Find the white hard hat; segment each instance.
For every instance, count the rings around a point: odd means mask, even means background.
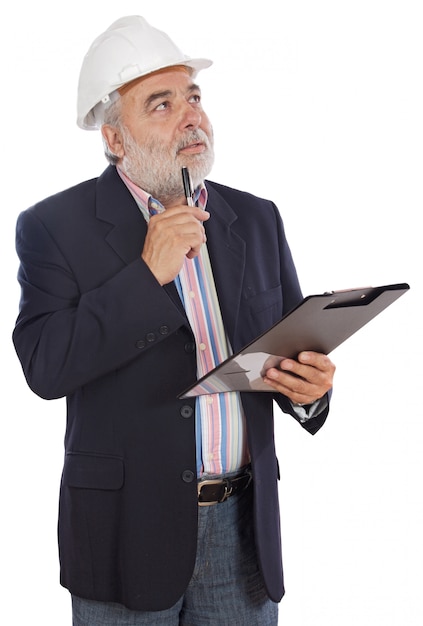
[[[100,124],[93,110],[99,103],[109,103],[111,94],[128,82],[163,68],[179,65],[183,65],[192,68],[194,76],[200,70],[210,66],[212,61],[205,59],[193,59],[183,54],[165,33],[151,26],[142,16],[127,16],[116,21],[94,41],[84,58],[79,76],[77,108],[77,124],[81,129],[98,129]]]

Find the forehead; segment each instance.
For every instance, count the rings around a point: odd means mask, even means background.
[[[138,101],[148,99],[155,93],[159,93],[165,91],[187,90],[191,89],[194,84],[188,69],[182,66],[167,68],[143,77],[119,89],[122,99],[128,101],[134,99]]]

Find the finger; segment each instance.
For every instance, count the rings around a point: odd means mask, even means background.
[[[332,380],[335,370],[335,366],[326,355],[318,353],[306,352],[298,354],[298,361],[291,359],[284,359],[280,364],[280,369],[283,371],[288,371],[293,374],[301,377],[310,382],[317,383],[328,379]]]
[[[292,402],[304,404],[311,404],[316,400],[325,394],[318,387],[310,384],[302,379],[294,377],[291,374],[280,372],[278,370],[270,369],[263,381],[268,384],[276,391],[288,397]]]
[[[180,206],[169,208],[162,212],[152,216],[151,215],[150,222],[165,220],[180,220],[186,218],[194,218],[200,222],[207,221],[210,216],[209,212],[198,207],[191,207],[187,205],[180,205]]]
[[[294,402],[311,403],[320,398],[332,387],[333,381],[334,365],[328,360],[330,367],[325,370],[319,370],[312,366],[306,366],[290,359],[286,359],[280,363],[280,369],[275,368],[271,368],[266,372],[265,381],[278,391],[286,395]]]
[[[272,367],[266,373],[265,377],[269,379],[273,382],[278,385],[278,387],[290,392],[302,395],[313,396],[317,393],[320,385],[306,379],[297,375],[292,375],[292,372],[281,371]]]
[[[327,355],[320,353],[309,351],[302,351],[297,357],[299,362],[304,364],[313,366],[319,370],[324,371],[334,370],[336,368]]]
[[[300,378],[306,380],[310,382],[316,382],[318,379],[320,374],[320,370],[311,365],[305,365],[294,360],[290,359],[285,359],[281,362],[280,367],[281,371],[291,374],[291,378],[295,377]]]

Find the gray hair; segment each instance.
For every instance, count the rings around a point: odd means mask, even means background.
[[[110,105],[103,112],[103,116],[102,125],[105,124],[112,126],[116,128],[120,131],[122,131],[121,114],[121,100],[120,95],[118,98],[114,99]],[[109,163],[113,165],[117,165],[119,158],[113,153],[111,151],[107,142],[103,136],[103,142],[104,152],[105,156]]]

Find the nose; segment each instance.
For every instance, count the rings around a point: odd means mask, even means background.
[[[195,129],[199,127],[201,123],[202,118],[200,110],[194,106],[190,103],[185,101],[185,102],[182,106],[180,126],[181,130],[190,129]]]

